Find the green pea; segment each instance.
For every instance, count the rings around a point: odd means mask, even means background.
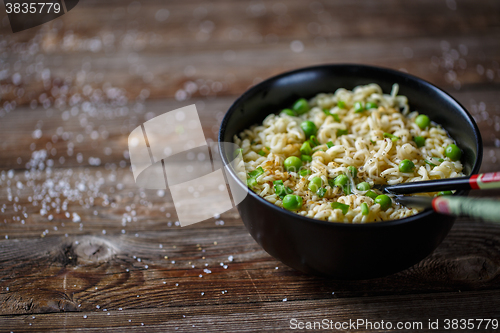
[[[312,135],[316,135],[317,131],[317,128],[313,121],[304,121],[300,125],[305,134],[306,138],[308,138]]]
[[[312,192],[314,192],[318,191],[319,187],[320,189],[322,185],[322,179],[319,177],[313,177],[310,181],[308,187]]]
[[[357,185],[357,189],[360,191],[366,191],[370,189],[370,184],[366,182],[362,182]]]
[[[362,203],[360,207],[361,207],[361,211],[362,215],[368,215],[369,213],[369,208],[367,204],[368,203]]]
[[[302,145],[300,149],[301,154],[306,155],[311,155],[312,151],[312,149],[309,142],[307,141],[305,141]]]
[[[312,162],[312,157],[309,155],[301,155],[301,160],[304,162]]]
[[[451,192],[453,191],[440,191],[442,192],[438,192],[437,196],[445,196],[454,194]]]
[[[399,168],[400,172],[407,173],[413,172],[413,171],[415,167],[414,163],[410,160],[406,159],[402,161],[401,161],[399,165]]]
[[[294,104],[292,108],[295,112],[299,115],[303,114],[309,111],[310,107],[306,99],[302,98],[299,98]]]
[[[352,178],[356,178],[357,177],[357,173],[358,171],[356,167],[352,166],[348,166],[348,168],[347,168],[352,177]]]
[[[303,199],[299,195],[288,194],[283,198],[282,202],[285,209],[293,211],[301,209],[303,203]]]
[[[295,116],[297,115],[295,111],[292,110],[287,108],[288,109],[284,109],[280,112],[283,114],[285,114],[291,116]]]
[[[425,146],[425,140],[426,140],[425,138],[420,136],[417,136],[413,138],[413,139],[416,144],[418,148]]]
[[[420,114],[422,115],[417,116],[415,120],[415,123],[422,129],[424,129],[430,125],[430,120],[428,116],[426,115]]]
[[[337,106],[341,109],[345,109],[346,107],[346,105],[344,101],[340,100],[337,102]]]
[[[445,150],[445,156],[449,158],[453,161],[455,161],[460,160],[462,153],[459,147],[454,144],[451,144],[447,146]]]
[[[391,198],[386,195],[382,194],[384,195],[378,195],[375,199],[375,203],[379,204],[382,210],[386,210],[392,206],[392,202]]]
[[[365,111],[365,108],[363,102],[356,102],[354,105],[354,107],[355,113],[359,113]]]
[[[302,162],[298,157],[294,156],[289,156],[284,162],[284,166],[287,171],[291,171],[296,172],[299,170],[302,165]]]
[[[346,175],[340,174],[342,175],[337,176],[334,181],[334,185],[337,186],[341,186],[341,187],[347,184],[348,180],[348,177]]]
[[[378,108],[378,105],[376,103],[372,102],[370,102],[366,103],[366,107],[365,105],[366,110],[374,109]]]

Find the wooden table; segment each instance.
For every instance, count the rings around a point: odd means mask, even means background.
[[[351,62],[383,66],[406,71],[438,85],[458,99],[474,115],[482,134],[484,146],[483,172],[499,170],[500,146],[500,4],[497,0],[349,1],[212,1],[191,0],[170,3],[159,1],[124,2],[87,0],[56,21],[12,35],[4,12],[1,17],[0,62],[0,331],[161,331],[224,331],[289,330],[293,317],[301,322],[328,320],[339,323],[360,319],[376,322],[422,322],[426,332],[429,321],[438,321],[442,332],[446,319],[500,319],[500,226],[461,217],[436,251],[414,267],[388,277],[363,281],[338,281],[301,274],[273,259],[251,238],[234,208],[215,219],[182,228],[178,225],[170,193],[137,188],[133,182],[127,150],[127,139],[129,132],[148,118],[196,102],[206,137],[215,139],[221,118],[234,99],[254,83],[283,71],[314,64]],[[500,197],[498,190],[471,195]]]

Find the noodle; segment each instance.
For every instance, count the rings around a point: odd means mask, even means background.
[[[364,191],[357,190],[356,184],[367,181],[372,188],[374,184],[395,184],[425,180],[463,176],[461,162],[452,160],[445,156],[445,148],[454,142],[440,126],[433,123],[422,130],[415,122],[415,118],[420,114],[416,111],[410,112],[407,97],[398,95],[397,83],[393,87],[391,94],[383,94],[382,89],[376,84],[355,87],[352,91],[341,88],[334,93],[322,93],[309,100],[310,111],[298,116],[269,114],[260,125],[255,125],[234,137],[234,142],[241,147],[246,170],[253,171],[261,166],[263,173],[257,176],[251,189],[262,197],[278,206],[283,207],[282,198],[276,192],[272,182],[282,180],[284,185],[304,200],[297,214],[321,220],[351,223],[361,223],[399,219],[416,214],[419,210],[393,204],[386,210]],[[307,138],[300,124],[307,120],[312,121],[317,127],[316,137],[319,144],[312,148],[312,161],[304,162],[301,170],[309,170],[309,174],[284,170],[283,163],[288,156],[301,157],[300,148]],[[351,194],[346,194],[340,186],[333,186],[331,180],[342,174],[347,176]],[[320,177],[325,191],[323,197],[307,188],[309,183],[314,177]],[[415,166],[412,172],[401,172],[399,166],[401,160],[411,160]],[[356,102],[375,103],[376,108],[355,112]],[[331,202],[337,202],[350,206],[345,215],[341,209],[332,209]],[[412,139],[417,136],[425,138],[425,145],[419,148]],[[353,178],[348,169],[349,165],[357,168],[357,177]],[[361,206],[365,202],[370,210],[363,215]],[[435,196],[434,192],[422,195]],[[378,195],[383,193],[371,188]]]

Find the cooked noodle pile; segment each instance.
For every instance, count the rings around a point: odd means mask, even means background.
[[[282,113],[268,115],[261,125],[255,125],[234,137],[234,142],[241,147],[246,170],[252,178],[249,187],[260,196],[278,206],[283,207],[283,187],[290,194],[302,197],[302,205],[295,212],[301,215],[322,220],[355,223],[361,223],[398,219],[417,214],[418,210],[398,205],[392,200],[388,208],[376,202],[375,195],[382,195],[380,191],[373,189],[373,184],[392,184],[463,176],[461,160],[454,161],[445,156],[445,149],[454,142],[439,125],[432,123],[422,130],[415,122],[418,112],[410,112],[407,97],[397,95],[398,86],[394,85],[391,94],[383,94],[382,90],[376,83],[357,87],[350,91],[342,88],[331,94],[321,93],[308,101],[308,111],[297,115]],[[311,143],[311,161],[304,158],[300,170],[284,169],[284,160],[291,156],[301,157],[303,153],[300,149],[306,140]],[[307,120],[314,122],[317,128],[316,137],[307,138],[300,124]],[[415,165],[410,172],[400,172],[400,162],[408,159]],[[314,177],[320,177],[322,192],[312,191],[309,185]],[[333,182],[339,175],[347,175],[348,182],[346,186],[335,186]],[[357,185],[362,182],[370,183],[371,190],[358,190]],[[425,138],[425,144],[419,148],[415,141],[415,137]],[[345,204],[344,209],[331,207],[334,202]],[[357,176],[348,170],[348,166],[357,167]],[[360,111],[359,105],[372,107]]]

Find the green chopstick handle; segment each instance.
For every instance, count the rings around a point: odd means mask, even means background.
[[[487,221],[500,223],[500,201],[498,200],[484,199],[463,197],[441,196],[433,199],[432,204],[434,211],[448,215],[467,216],[480,219]]]

